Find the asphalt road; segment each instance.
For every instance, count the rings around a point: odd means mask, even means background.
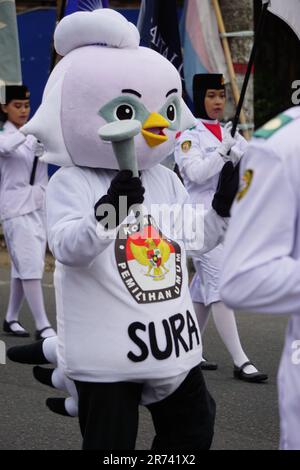
[[[240,450],[277,449],[279,436],[276,377],[286,325],[286,318],[278,316],[266,316],[238,314],[237,319],[241,338],[244,348],[253,362],[269,375],[268,384],[250,384],[233,379],[231,359],[217,332],[211,319],[204,336],[205,353],[208,358],[218,362],[219,370],[212,372],[204,372],[209,389],[217,402],[217,415],[213,448],[217,450]],[[27,449],[46,450],[59,450],[80,449],[81,441],[77,419],[61,417],[48,411],[44,403],[47,397],[63,395],[36,382],[32,377],[31,366],[15,364],[8,361],[6,365],[0,365],[0,450],[23,450]],[[149,449],[154,434],[150,416],[146,410],[141,408],[137,449]],[[46,273],[43,282],[46,306],[50,320],[55,324],[55,309],[54,292],[51,273]],[[0,268],[0,320],[3,321],[9,293],[9,272],[7,268]],[[30,313],[25,303],[21,312],[21,321],[27,329],[34,333],[34,328]],[[6,335],[0,332],[0,340],[5,341],[7,347],[32,341],[29,339],[20,339]]]

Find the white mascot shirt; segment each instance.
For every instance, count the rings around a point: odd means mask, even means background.
[[[142,171],[142,182],[145,189],[145,208],[154,207],[158,213],[144,214],[145,220],[149,220],[148,237],[136,232],[137,226],[134,218],[130,222],[130,216],[118,229],[124,236],[116,240],[109,238],[110,233],[98,226],[98,234],[93,208],[100,195],[106,193],[115,172],[111,171],[70,168],[62,169],[51,179],[47,192],[47,204],[49,245],[57,261],[55,280],[58,315],[59,359],[69,377],[84,381],[116,381],[153,378],[172,377],[190,369],[201,361],[201,338],[189,293],[184,242],[168,235],[176,233],[176,229],[165,220],[158,226],[160,204],[172,205],[176,200],[181,206],[188,201],[187,193],[174,173],[160,165],[152,169]],[[216,237],[207,239],[207,243],[217,243],[225,223],[211,211],[205,221]],[[210,249],[206,243],[200,252]]]

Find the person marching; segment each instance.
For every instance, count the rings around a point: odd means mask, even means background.
[[[280,421],[280,449],[285,450],[300,450],[300,369],[299,341],[300,335],[300,238],[299,195],[300,173],[300,140],[299,136],[300,122],[300,106],[289,109],[268,123],[256,132],[241,166],[241,186],[232,210],[232,219],[224,248],[224,267],[220,275],[220,291],[222,299],[231,307],[255,313],[289,315],[290,317],[278,374]]]
[[[44,260],[46,245],[46,237],[44,203],[45,189],[48,181],[47,172],[47,165],[37,162],[36,156],[42,149],[36,138],[32,136],[25,137],[19,130],[28,120],[30,112],[30,93],[27,87],[23,86],[6,86],[6,104],[1,106],[1,113],[0,120],[3,124],[0,133],[0,162],[1,174],[0,197],[0,216],[2,223],[3,231],[12,264],[9,304],[3,326],[4,332],[21,337],[30,336],[18,320],[20,310],[24,295],[32,312],[36,327],[35,338],[40,339],[55,335],[55,330],[50,326],[45,309],[41,283],[44,267]]]
[[[239,162],[247,147],[247,143],[238,132],[233,139],[230,132],[232,124],[228,122],[223,129],[219,123],[223,116],[226,100],[226,95],[223,74],[199,74],[194,76],[193,87],[195,115],[200,120],[194,127],[180,135],[176,147],[175,158],[186,187],[189,193],[192,203],[196,204],[203,203],[206,211],[210,208],[214,194],[216,190],[220,173],[226,161],[230,161],[235,165]],[[259,372],[255,366],[250,362],[241,345],[233,310],[226,307],[224,303],[220,301],[219,286],[219,273],[223,256],[223,244],[221,243],[211,251],[193,259],[196,272],[192,280],[190,289],[201,333],[204,332],[211,311],[217,329],[234,362],[234,377],[238,379],[253,382],[261,382],[267,380],[267,375]],[[204,360],[201,364],[202,369],[211,370],[217,369],[217,364]]]

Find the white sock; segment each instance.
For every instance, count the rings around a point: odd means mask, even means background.
[[[78,415],[78,396],[76,388],[74,382],[67,377],[65,375],[59,368],[56,368],[52,375],[52,383],[55,388],[59,390],[67,392],[71,394],[71,397],[68,397],[65,401],[65,408],[69,415],[74,417]]]
[[[203,303],[195,302],[193,302],[193,304],[195,311],[200,331],[202,336],[208,322],[210,311],[210,307],[206,307]],[[205,360],[202,355],[202,361],[204,361]]]
[[[19,312],[24,298],[24,293],[21,280],[16,278],[11,278],[10,287],[10,293],[8,306],[6,316],[6,321],[9,322],[14,321],[18,321],[19,316]],[[15,323],[10,326],[12,331],[26,331],[22,327]]]
[[[65,408],[69,415],[73,417],[77,417],[78,415],[78,402],[72,397],[68,397],[65,401]]]
[[[23,280],[22,283],[25,296],[29,306],[33,315],[37,330],[41,330],[46,327],[50,326],[49,321],[46,314],[44,303],[41,281],[37,279],[32,280]],[[45,331],[42,335],[44,338],[52,336],[56,334],[52,328]]]
[[[65,375],[64,377],[65,381],[65,386],[69,394],[73,397],[75,401],[78,401],[78,395],[76,387],[74,381],[70,379]]]
[[[54,365],[57,366],[57,342],[58,344],[57,336],[53,336],[45,339],[42,344],[43,351],[44,355],[49,362]]]
[[[73,380],[69,379],[63,372],[60,368],[56,368],[53,373],[52,376],[52,382],[53,386],[59,390],[67,392],[76,400],[78,400],[78,396],[76,387]]]
[[[202,303],[197,302],[193,302],[193,304],[198,322],[199,327],[202,335],[207,325],[210,313],[210,306],[206,306]]]
[[[229,352],[232,358],[235,365],[239,367],[249,360],[242,348],[237,328],[234,312],[223,304],[222,302],[216,302],[211,305],[211,308],[214,321],[219,334],[222,340]],[[258,371],[253,365],[249,366],[246,366],[244,370],[245,373],[253,373]]]
[[[65,384],[65,379],[64,375],[60,369],[58,368],[57,368],[53,371],[52,378],[52,383],[55,388],[62,391],[67,392],[68,392],[67,388]]]

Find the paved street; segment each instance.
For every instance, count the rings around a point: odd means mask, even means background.
[[[286,318],[282,317],[239,314],[237,318],[243,345],[249,356],[260,368],[268,373],[270,378],[267,384],[249,384],[235,380],[232,376],[232,364],[229,356],[218,336],[214,324],[211,320],[204,337],[205,352],[209,359],[218,361],[219,370],[215,372],[206,372],[205,375],[209,388],[217,403],[217,417],[213,449],[277,449],[279,435],[278,426],[276,376],[286,324]],[[48,411],[44,404],[45,400],[48,396],[59,396],[59,392],[47,388],[33,380],[30,366],[24,366],[9,362],[5,365],[0,365],[0,449],[38,449],[42,450],[63,449],[80,449],[80,435],[76,419],[60,417]],[[153,429],[148,412],[141,408],[140,419],[140,426],[137,444],[137,449],[149,449],[153,435]],[[47,311],[52,322],[55,322],[55,312],[54,293],[51,273],[46,273],[43,282]],[[7,268],[0,268],[0,317],[2,322],[7,304],[9,291],[9,272]],[[21,321],[28,330],[34,331],[33,323],[26,304],[21,312]],[[31,341],[7,336],[1,333],[0,338],[8,346]]]

